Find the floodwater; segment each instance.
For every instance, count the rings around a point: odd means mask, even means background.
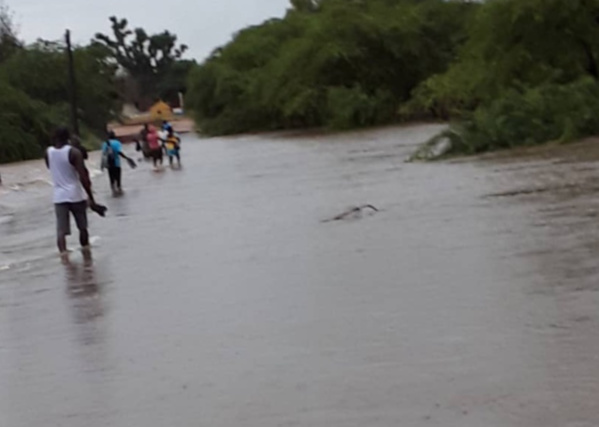
[[[110,198],[105,175],[94,178],[99,201],[110,206],[108,218],[91,217],[93,261],[74,251],[69,265],[62,265],[55,255],[53,218],[47,175],[39,161],[0,168],[4,182],[0,195],[0,425],[8,427],[320,426],[581,427],[599,425],[599,275],[597,223],[599,216],[597,155],[589,156],[593,144],[579,145],[575,155],[566,149],[423,164],[403,162],[418,144],[439,130],[439,126],[426,125],[334,135],[273,135],[204,140],[188,137],[183,144],[184,169],[153,173],[147,164],[124,172],[125,197]],[[367,204],[377,207],[330,221],[351,207]]]

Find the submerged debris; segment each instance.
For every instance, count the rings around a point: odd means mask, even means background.
[[[367,205],[356,206],[349,209],[343,212],[342,213],[331,218],[323,221],[324,222],[330,222],[343,220],[352,217],[356,217],[361,214],[365,211],[368,210],[372,212],[379,212],[379,210],[374,206],[370,204],[365,204]]]

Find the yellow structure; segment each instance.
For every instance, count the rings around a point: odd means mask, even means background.
[[[159,101],[150,108],[149,112],[152,122],[157,122],[165,120],[172,121],[174,117],[171,107],[166,103],[162,101]]]

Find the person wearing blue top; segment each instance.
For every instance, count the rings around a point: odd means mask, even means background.
[[[167,132],[168,133],[174,130],[173,129],[172,125],[166,120],[163,121],[163,125],[162,127],[163,131]]]
[[[122,144],[116,137],[115,133],[112,130],[109,134],[108,140],[103,143],[102,150],[103,155],[102,160],[102,169],[106,168],[108,171],[111,188],[114,193],[122,193],[122,186],[121,179],[122,175],[121,162],[121,158],[123,158],[130,162],[133,162],[122,151]]]

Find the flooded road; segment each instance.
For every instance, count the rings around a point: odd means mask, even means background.
[[[586,156],[544,155],[498,156],[475,160],[422,164],[403,163],[417,145],[441,129],[428,125],[327,136],[249,136],[239,138],[183,141],[184,170],[153,173],[147,165],[124,173],[125,197],[109,199],[107,177],[94,179],[99,201],[109,204],[109,218],[90,217],[94,260],[85,260],[75,251],[68,266],[60,265],[55,254],[53,213],[45,173],[38,162],[0,168],[5,185],[0,197],[0,425],[9,427],[190,426],[230,427],[305,426],[582,427],[599,425],[599,271],[597,238],[599,170]],[[380,212],[364,211],[340,220],[325,222],[352,207],[372,203]]]

